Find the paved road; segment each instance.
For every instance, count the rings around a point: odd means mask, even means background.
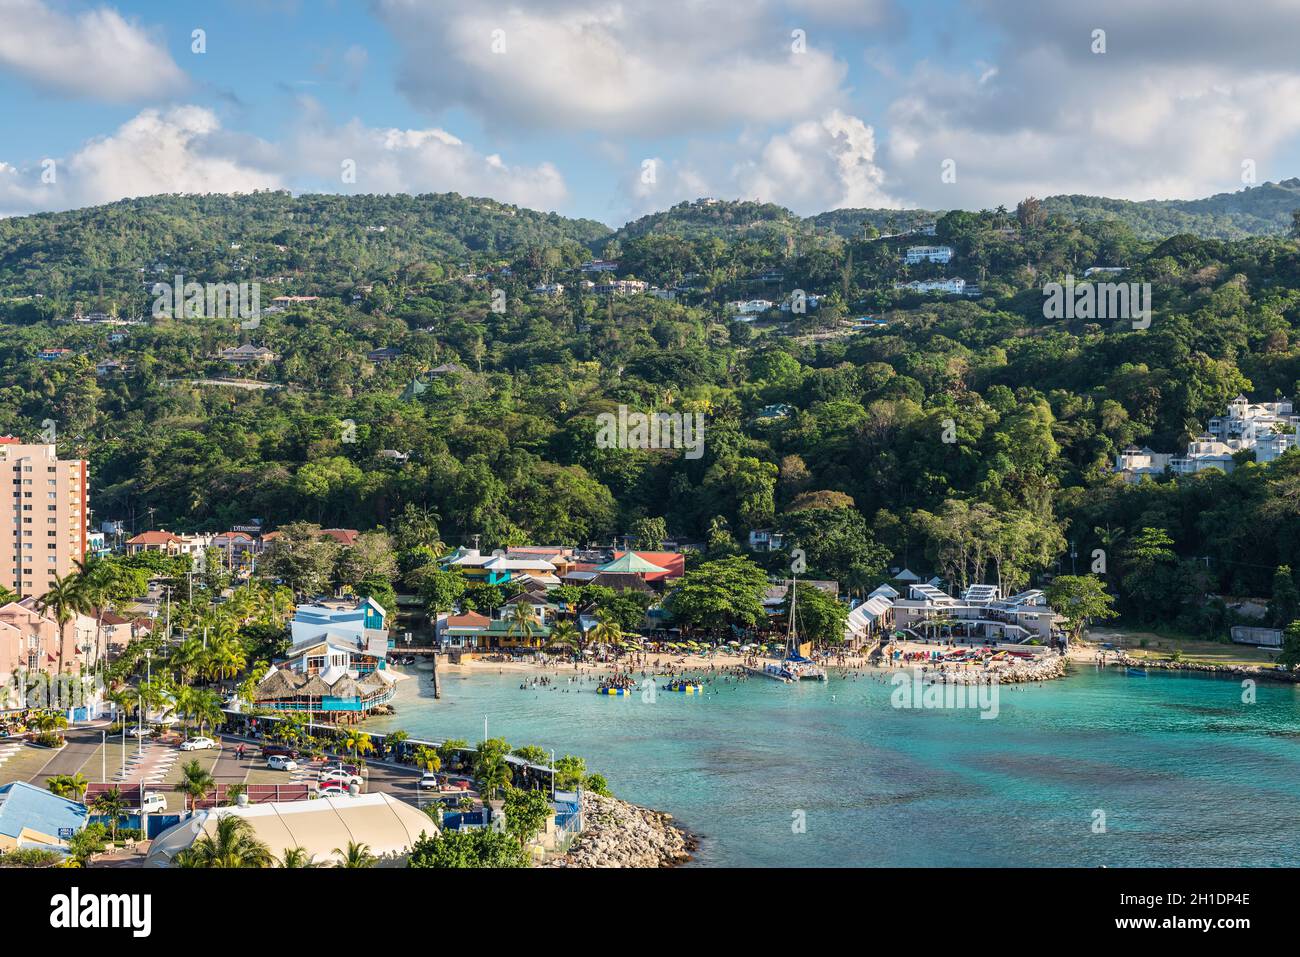
[[[76,774],[95,752],[101,742],[101,731],[97,728],[68,729],[64,734],[68,745],[59,752],[54,753],[44,767],[31,778],[30,782],[44,788],[49,777]]]

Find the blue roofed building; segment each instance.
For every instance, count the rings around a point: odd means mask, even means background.
[[[34,848],[50,850],[65,850],[70,838],[86,826],[88,810],[85,805],[59,796],[25,782],[18,781],[0,786],[0,853],[20,848]]]

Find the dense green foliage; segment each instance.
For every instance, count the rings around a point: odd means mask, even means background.
[[[269,560],[299,592],[341,581],[390,602],[381,582],[401,577],[433,607],[495,607],[509,595],[438,577],[431,561],[444,543],[607,542],[620,535],[699,542],[712,562],[740,553],[751,529],[776,528],[807,555],[807,577],[832,578],[860,594],[898,564],[933,569],[959,583],[987,577],[1018,588],[1101,547],[1110,558],[1105,580],[1123,614],[1209,631],[1227,620],[1206,593],[1272,595],[1276,566],[1300,564],[1300,456],[1181,481],[1125,486],[1108,473],[1117,451],[1133,443],[1176,452],[1240,391],[1259,399],[1294,393],[1300,374],[1300,249],[1283,235],[1233,242],[1182,235],[1145,241],[1116,219],[1073,221],[1034,201],[1014,211],[952,212],[939,218],[936,238],[957,250],[951,265],[905,265],[900,254],[916,237],[875,238],[876,227],[842,210],[818,227],[757,204],[690,204],[612,236],[601,227],[455,197],[299,197],[261,193],[253,197],[159,198],[5,223],[0,306],[0,430],[34,437],[52,419],[63,451],[89,457],[96,518],[217,531],[255,517],[274,527],[301,521],[408,536],[342,556],[327,544],[295,554],[279,545]],[[124,328],[51,322],[81,301],[126,315],[142,311],[140,281],[158,261],[202,281],[246,277],[321,299],[264,316],[253,331],[224,320],[172,319]],[[1147,330],[1119,321],[1044,318],[1042,285],[1099,264],[1128,267],[1122,280],[1152,283],[1154,311]],[[704,414],[704,454],[598,447],[596,414],[618,408]],[[620,257],[620,274],[683,290],[677,300],[584,293],[576,265],[595,253]],[[723,303],[756,295],[778,301],[796,288],[824,295],[819,310],[752,325],[730,321]],[[211,354],[247,340],[265,344],[280,360],[238,373],[278,388],[246,390],[192,381],[232,372]],[[750,599],[702,581],[688,622],[709,629],[758,617]],[[981,284],[980,298],[935,299],[893,289],[896,281],[958,274]],[[131,364],[127,372],[96,376],[93,363],[112,355]],[[839,321],[869,311],[887,326],[863,332]],[[767,572],[787,572],[790,554],[756,556]],[[62,345],[77,351],[54,362],[35,358],[36,349]],[[1146,529],[1164,533],[1171,543],[1154,556]],[[392,362],[366,358],[381,345],[402,350]],[[544,281],[565,283],[563,295],[531,294]],[[631,607],[604,609],[621,622],[636,617]],[[245,257],[242,272],[220,265],[227,256]],[[882,232],[914,223],[884,219]]]

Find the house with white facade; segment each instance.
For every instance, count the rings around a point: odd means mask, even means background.
[[[923,637],[951,636],[998,643],[1048,645],[1058,634],[1057,624],[1061,617],[1048,605],[1043,591],[1034,589],[1003,598],[997,585],[970,585],[959,598],[949,595],[930,584],[910,585],[908,598],[894,601],[892,608],[896,628]]]
[[[909,266],[925,262],[947,264],[953,258],[954,250],[948,246],[939,246],[926,245],[909,247],[905,253],[904,260]]]
[[[936,293],[963,295],[966,291],[966,283],[964,279],[958,278],[943,278],[927,280],[915,280],[905,283],[895,283],[894,288],[923,294]]]
[[[1145,476],[1158,476],[1163,474],[1190,475],[1214,469],[1230,473],[1235,465],[1234,454],[1252,449],[1257,463],[1270,463],[1295,446],[1300,419],[1291,400],[1284,398],[1271,402],[1253,403],[1241,394],[1230,402],[1226,415],[1212,417],[1207,424],[1207,430],[1189,443],[1185,454],[1157,453],[1148,448],[1127,448],[1116,457],[1115,471],[1128,482],[1138,482]]]

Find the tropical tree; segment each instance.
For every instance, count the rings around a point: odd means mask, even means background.
[[[414,754],[414,762],[416,767],[423,771],[434,772],[441,770],[442,762],[437,751],[426,746],[418,746]]]
[[[512,776],[509,766],[505,759],[510,747],[504,740],[497,738],[479,742],[473,774],[480,793],[485,801],[492,800],[499,791],[510,784]]]
[[[303,847],[285,848],[279,860],[279,867],[285,869],[305,869],[314,868],[318,866],[315,862],[314,856],[309,854]]]
[[[81,801],[89,785],[89,781],[79,772],[69,775],[55,775],[47,779],[47,787],[50,792],[62,797],[77,801]]]
[[[583,635],[581,631],[573,621],[567,619],[555,622],[551,634],[551,645],[567,648],[580,652],[583,646]]]
[[[189,799],[189,807],[191,814],[196,811],[198,802],[203,799],[216,788],[216,781],[197,759],[193,759],[183,766],[182,771],[183,777],[177,788]]]
[[[514,605],[507,630],[507,634],[513,636],[517,635],[521,637],[525,645],[531,644],[532,637],[537,631],[537,621],[535,609],[523,602]]]
[[[365,754],[372,753],[375,749],[373,742],[368,734],[354,729],[350,729],[342,735],[340,742],[341,747],[352,755],[355,760]]]
[[[372,853],[368,844],[353,841],[349,841],[345,850],[338,848],[333,848],[333,854],[338,855],[341,860],[338,866],[346,868],[374,868],[378,862],[378,858]]]
[[[91,598],[81,578],[74,572],[64,576],[55,576],[54,583],[44,595],[37,599],[37,609],[43,613],[48,612],[52,614],[59,628],[60,640],[58,655],[58,667],[61,674],[64,670],[64,648],[67,637],[67,625],[74,621],[77,615],[88,613],[92,610]]]
[[[186,868],[210,868],[233,869],[263,868],[272,866],[275,860],[266,844],[257,838],[252,826],[247,820],[235,814],[226,813],[219,817],[212,832],[203,834],[190,846],[176,855],[175,862],[178,866]]]
[[[111,839],[115,842],[120,821],[126,816],[128,809],[128,803],[118,787],[114,786],[110,789],[99,794],[94,800],[91,805],[95,812],[108,818],[108,827]]]

